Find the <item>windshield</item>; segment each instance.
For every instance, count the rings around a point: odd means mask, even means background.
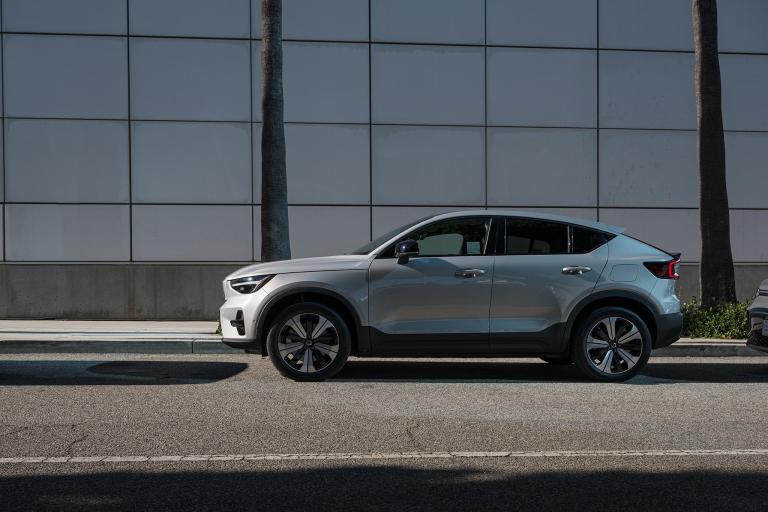
[[[409,223],[399,227],[384,234],[349,253],[353,255],[364,255],[369,253],[384,243],[398,234],[432,217],[433,216],[428,216]]]

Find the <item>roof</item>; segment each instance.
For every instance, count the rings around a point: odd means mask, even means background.
[[[620,234],[624,232],[624,228],[604,223],[581,218],[531,211],[522,211],[499,209],[480,209],[476,210],[469,210],[449,212],[429,217],[429,221],[447,218],[468,216],[489,215],[520,217],[569,223],[603,231],[616,234]]]

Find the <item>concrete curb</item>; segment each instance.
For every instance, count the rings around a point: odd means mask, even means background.
[[[652,351],[652,357],[768,357],[768,353],[758,351],[751,349],[746,346],[746,340],[681,340],[670,346]]]
[[[127,354],[243,354],[242,350],[234,349],[223,344],[218,336],[200,339],[192,338],[132,339],[67,339],[63,340],[41,339],[14,339],[0,340],[0,354],[76,353]]]
[[[185,336],[181,333],[124,333],[120,334],[116,333],[28,333],[21,334],[0,333],[0,354],[82,353],[121,354],[243,354],[242,350],[230,348],[222,343],[217,335],[205,335]],[[745,340],[682,339],[673,345],[653,351],[652,357],[768,357],[768,353],[760,352],[747,348]]]

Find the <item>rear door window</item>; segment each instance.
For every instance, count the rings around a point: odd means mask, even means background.
[[[508,218],[506,224],[506,233],[505,254],[510,255],[541,254],[568,254],[568,224],[545,221],[535,219],[515,218]]]

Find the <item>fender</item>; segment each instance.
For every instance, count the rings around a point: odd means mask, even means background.
[[[570,341],[575,322],[579,315],[584,309],[597,301],[614,298],[627,299],[639,303],[649,310],[654,317],[658,318],[661,313],[656,305],[646,297],[640,293],[624,290],[605,290],[592,293],[580,301],[572,310],[568,318],[564,331],[564,338]],[[653,330],[651,325],[649,329]]]
[[[256,337],[262,340],[262,355],[266,355],[266,341],[264,337],[265,322],[268,315],[274,305],[284,298],[294,295],[300,295],[304,293],[309,293],[319,295],[323,295],[336,300],[345,305],[352,315],[354,320],[355,325],[349,326],[356,334],[358,352],[362,355],[369,353],[369,336],[368,329],[362,327],[359,313],[353,305],[346,297],[335,291],[330,289],[317,286],[298,286],[281,290],[268,297],[265,302],[263,307],[259,310],[255,323],[255,329]]]

